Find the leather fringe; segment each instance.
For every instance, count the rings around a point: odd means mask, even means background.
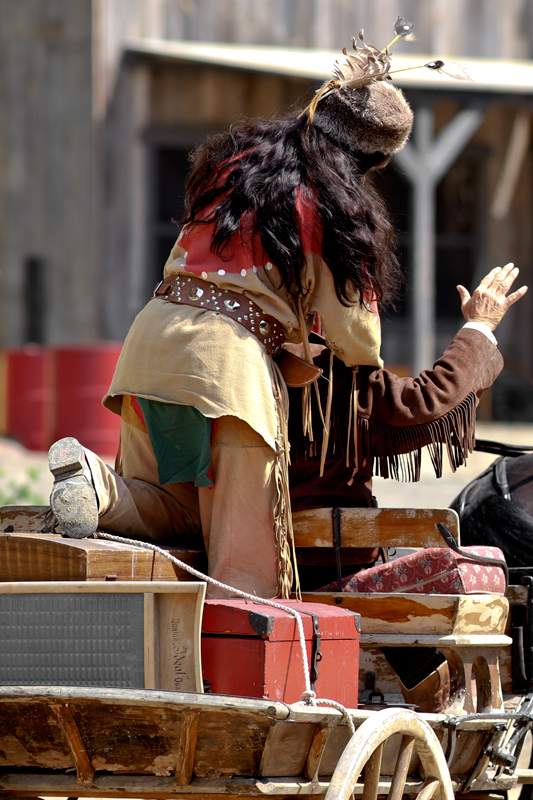
[[[329,380],[327,397],[325,418],[323,420],[323,427],[324,427],[322,439],[321,461],[320,466],[320,477],[323,476],[328,447],[331,428],[331,419],[333,395],[333,374],[334,354],[332,350],[330,353]],[[317,394],[319,402],[320,402],[320,398]]]
[[[363,452],[373,457],[374,475],[406,482],[417,482],[420,478],[422,447],[426,446],[437,478],[442,477],[443,457],[443,447],[445,446],[452,472],[463,464],[473,449],[475,441],[476,395],[472,392],[456,407],[435,421],[416,425],[400,427],[359,418],[358,423],[359,432],[362,439]]]
[[[301,593],[297,563],[292,521],[288,468],[290,462],[288,428],[288,398],[287,389],[277,365],[272,360],[272,380],[278,426],[278,434],[276,438],[276,458],[274,470],[274,475],[276,490],[276,502],[274,510],[274,534],[278,552],[278,589],[277,596],[283,599],[290,599],[292,586],[294,579],[296,599],[301,599]]]
[[[353,429],[354,451],[354,470],[357,471],[358,467],[358,430],[357,419],[358,399],[357,376],[359,370],[359,366],[354,366],[352,376],[352,385],[350,393],[350,399],[347,440],[346,449],[346,461],[345,465],[348,469],[350,465],[350,450],[352,427]]]

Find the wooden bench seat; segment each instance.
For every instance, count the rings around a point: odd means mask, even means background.
[[[495,594],[458,595],[383,593],[310,592],[304,594],[304,600],[340,605],[361,614],[361,661],[362,671],[375,671],[379,680],[388,670],[383,657],[377,667],[376,650],[382,647],[436,647],[447,659],[453,672],[452,682],[456,689],[465,689],[464,709],[468,714],[478,710],[498,709],[503,706],[498,660],[498,649],[511,644],[505,630],[508,613],[508,601],[504,596]],[[329,564],[335,547],[335,536],[343,554],[351,548],[390,547],[398,548],[443,547],[448,546],[437,529],[437,523],[443,522],[459,542],[459,522],[457,514],[450,509],[323,509],[294,513],[293,518],[297,554],[301,563],[306,563],[308,551],[313,548],[313,564],[320,552],[325,553]],[[474,674],[477,682],[477,704],[471,687]],[[390,670],[386,680],[390,691],[391,679]],[[359,682],[364,686],[364,675]]]
[[[458,542],[459,540],[459,519],[457,513],[451,509],[361,508],[322,508],[296,512],[292,514],[297,552],[302,548],[334,549],[334,525],[338,516],[342,548],[391,547],[401,548],[410,547],[447,547],[436,526],[440,522],[445,523]]]

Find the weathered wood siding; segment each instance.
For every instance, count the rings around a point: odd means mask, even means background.
[[[530,58],[533,53],[533,8],[531,0],[435,0],[268,0],[125,0],[109,0],[105,3],[109,35],[117,42],[126,30],[128,35],[154,36],[162,38],[330,48],[342,47],[363,26],[370,42],[384,46],[390,39],[391,26],[399,15],[415,21],[419,42],[408,45],[410,52],[436,52],[448,56],[466,55],[493,58]]]
[[[147,227],[150,210],[150,137],[165,135],[169,141],[196,141],[199,133],[223,127],[242,114],[268,114],[295,101],[309,86],[285,79],[206,68],[155,68],[141,62],[125,66],[121,57],[127,39],[149,37],[341,49],[362,26],[370,42],[387,44],[395,18],[400,14],[416,22],[419,42],[395,45],[395,51],[428,52],[445,55],[526,58],[533,56],[533,0],[306,0],[31,0],[0,0],[0,346],[20,345],[25,338],[24,263],[29,256],[42,260],[45,272],[44,313],[47,342],[121,338],[146,297],[146,269],[150,258]],[[532,201],[529,159],[520,180],[510,219],[488,226],[490,267],[493,255],[529,264],[532,248],[528,209]],[[500,109],[495,115],[489,182],[493,187],[508,140],[505,118]],[[520,337],[520,346],[509,345],[523,364],[531,357],[531,334]],[[529,301],[522,303],[518,313],[524,326],[532,324]],[[509,328],[510,342],[517,325]]]
[[[1,340],[4,345],[20,345],[24,334],[24,260],[32,255],[43,259],[45,274],[45,328],[48,341],[94,339],[98,334],[96,293],[98,285],[96,262],[98,231],[95,214],[97,171],[95,159],[95,127],[92,104],[92,5],[86,0],[0,0],[0,165],[0,310]]]

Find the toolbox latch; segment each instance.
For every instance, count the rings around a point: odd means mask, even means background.
[[[315,691],[315,685],[319,675],[318,663],[322,660],[321,645],[321,634],[319,624],[319,619],[317,615],[309,611],[298,608],[298,612],[304,614],[311,616],[312,620],[312,627],[313,631],[312,638],[312,643],[310,669],[310,674],[311,690]]]

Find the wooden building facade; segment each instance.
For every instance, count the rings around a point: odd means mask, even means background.
[[[397,79],[414,108],[417,122],[410,146],[378,179],[398,227],[398,245],[407,270],[406,295],[398,315],[384,321],[384,353],[388,362],[427,366],[461,323],[455,283],[470,285],[489,268],[513,260],[521,269],[522,282],[532,283],[533,267],[533,167],[529,135],[533,80],[533,0],[514,0],[505,4],[489,0],[278,0],[267,3],[256,0],[0,0],[3,24],[0,29],[0,347],[17,346],[30,341],[48,343],[122,339],[159,276],[178,227],[171,220],[181,217],[189,151],[208,135],[245,116],[269,116],[306,103],[361,26],[370,42],[385,47],[398,14],[416,22],[418,42],[395,45],[394,54],[423,63],[423,55],[471,61],[477,80],[466,88],[428,73],[428,80],[405,73]],[[533,413],[533,350],[532,301],[528,296],[497,332],[508,365],[493,411],[498,418],[528,419]]]

